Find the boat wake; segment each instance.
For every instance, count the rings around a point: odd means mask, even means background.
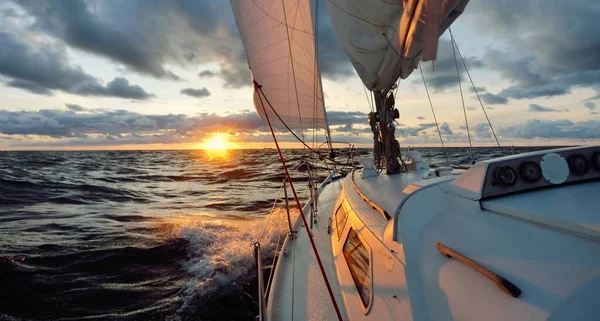
[[[206,320],[255,318],[257,312],[256,279],[256,271],[253,255],[253,244],[260,239],[264,262],[270,265],[273,261],[276,246],[283,241],[288,231],[286,213],[284,209],[275,209],[268,218],[227,217],[203,215],[191,218],[183,218],[169,222],[168,228],[174,237],[188,241],[188,258],[181,263],[190,278],[181,291],[182,303],[176,314],[166,319],[174,321],[200,318]],[[293,217],[297,214],[297,210],[292,212]]]

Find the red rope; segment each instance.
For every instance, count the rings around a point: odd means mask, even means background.
[[[294,199],[296,203],[311,245],[317,261],[319,268],[324,280],[335,311],[339,321],[343,321],[343,319],[329,282],[320,257],[315,244],[301,205],[292,181],[284,158],[280,148],[266,109],[265,107],[259,90],[262,86],[255,81],[254,82],[255,91],[259,97],[261,104],[263,110],[278,152],[279,157],[283,166],[285,174],[293,193]]]

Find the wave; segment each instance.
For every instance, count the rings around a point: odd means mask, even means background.
[[[182,266],[191,277],[181,291],[182,305],[169,320],[188,320],[200,315],[208,319],[253,319],[256,314],[256,273],[252,251],[254,243],[260,239],[263,252],[267,261],[273,259],[272,254],[278,241],[282,241],[287,231],[286,211],[277,208],[268,218],[255,219],[229,216],[225,219],[214,216],[202,216],[195,218],[184,218],[171,223],[172,234],[189,242],[188,259],[182,262]],[[236,305],[236,309],[230,309],[233,301]],[[297,211],[292,211],[293,218],[297,215]]]

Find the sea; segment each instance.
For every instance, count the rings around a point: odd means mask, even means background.
[[[267,261],[272,258],[276,246],[285,236],[287,224],[281,187],[284,176],[282,167],[275,149],[217,151],[191,150],[135,151],[0,151],[0,320],[253,320],[257,314],[257,274],[253,258],[253,244],[259,240]],[[307,150],[282,150],[301,199],[306,200],[308,181],[306,158]],[[473,162],[467,148],[423,148],[419,150],[433,167],[446,164],[446,155],[453,165],[469,166]],[[473,159],[481,160],[539,149],[531,147],[502,148],[472,148]],[[352,151],[338,151],[337,161],[346,162],[371,155],[367,148]],[[328,167],[312,166],[314,175],[321,180],[328,175]]]

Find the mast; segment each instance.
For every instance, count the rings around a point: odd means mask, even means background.
[[[369,117],[373,119],[370,122],[373,131],[377,130],[379,135],[374,136],[375,145],[379,144],[379,148],[374,148],[374,154],[375,160],[383,160],[383,164],[386,169],[386,174],[391,175],[396,174],[401,172],[401,167],[399,162],[400,152],[399,144],[395,137],[395,127],[393,121],[399,117],[399,112],[395,107],[395,100],[392,89],[387,94],[384,91],[374,92],[376,112]]]

